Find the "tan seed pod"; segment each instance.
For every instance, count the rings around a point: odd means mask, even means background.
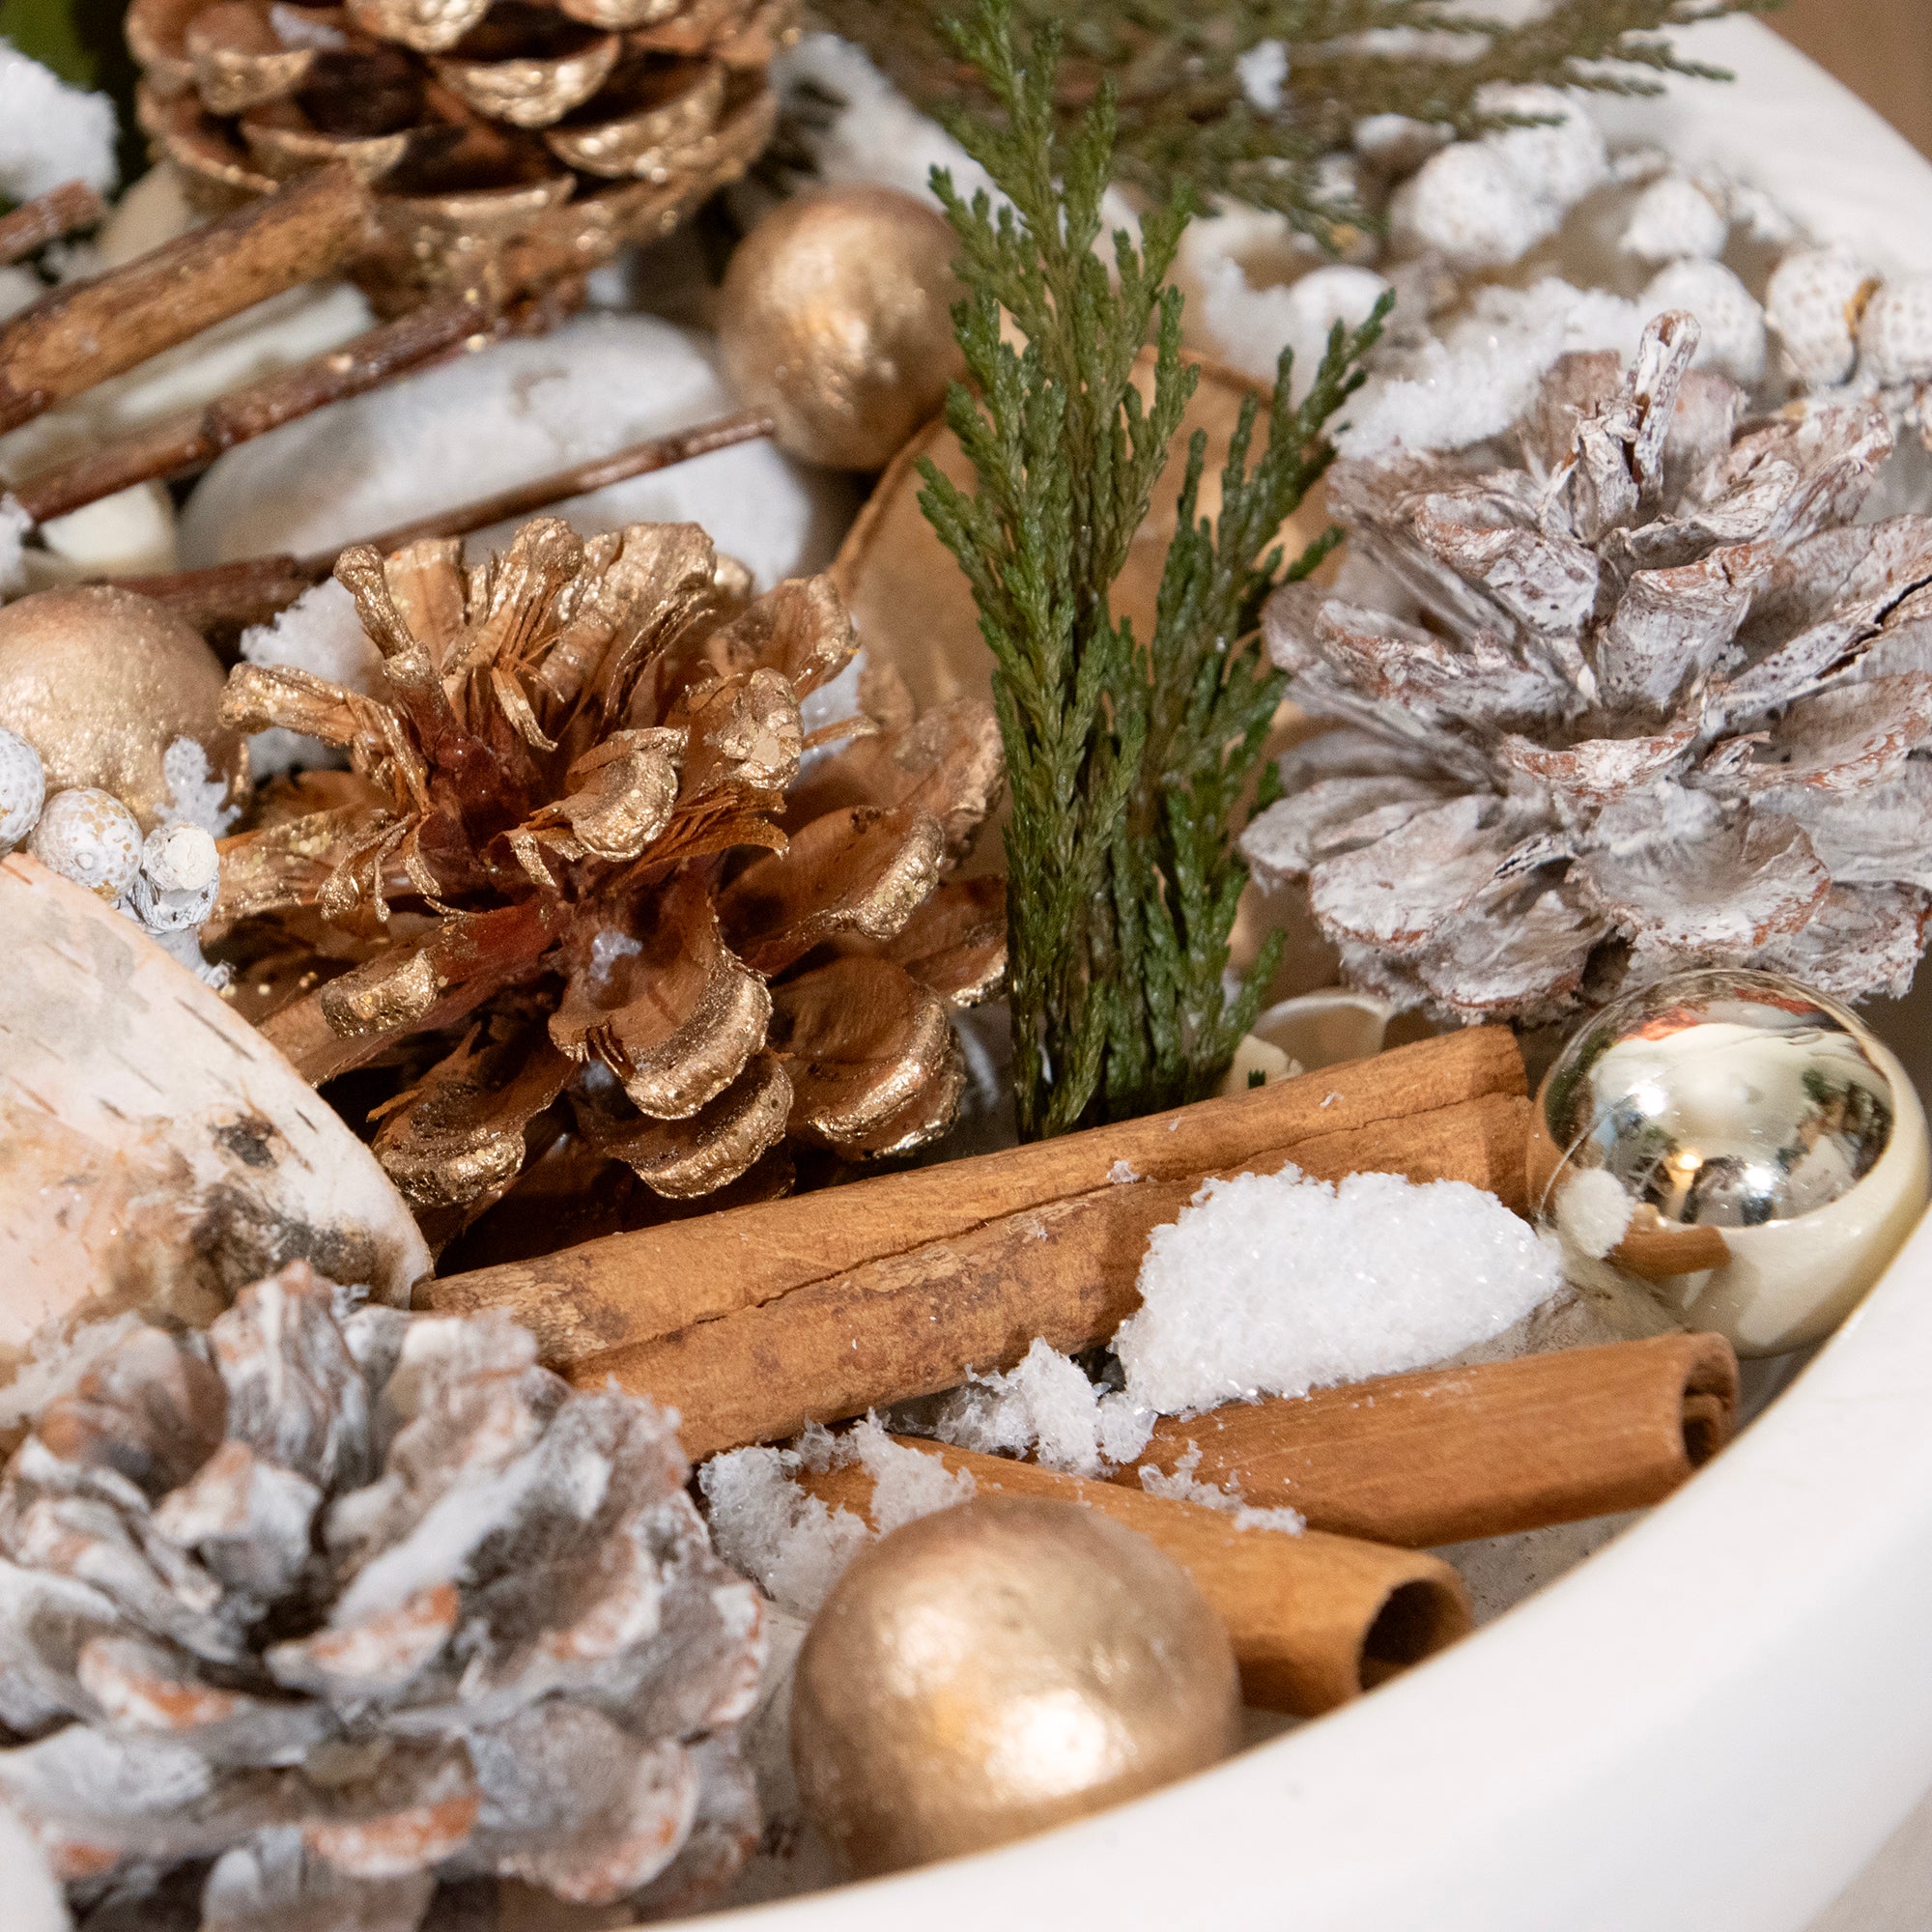
[[[1848,380],[1857,362],[1859,332],[1866,305],[1879,286],[1878,277],[1842,247],[1795,249],[1780,261],[1768,281],[1765,305],[1767,326],[1780,343],[1798,380],[1808,388],[1832,387]]]
[[[48,800],[27,840],[30,853],[50,869],[112,902],[120,900],[134,882],[140,864],[142,842],[139,827],[132,813],[114,795],[95,787],[79,786],[55,792]]]

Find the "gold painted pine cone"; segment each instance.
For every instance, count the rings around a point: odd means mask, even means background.
[[[854,1161],[908,1152],[947,1129],[964,1084],[948,1010],[991,992],[1004,966],[1005,911],[997,881],[951,879],[1003,782],[997,729],[988,705],[963,700],[920,717],[891,685],[870,691],[872,712],[810,731],[800,710],[853,656],[851,623],[826,578],[789,582],[759,598],[696,526],[642,526],[582,540],[556,520],[536,520],[486,567],[464,573],[456,542],[431,539],[386,558],[352,549],[337,567],[385,662],[386,692],[364,697],[299,671],[243,664],[231,672],[222,716],[237,730],[287,725],[348,750],[352,772],[310,775],[271,798],[258,826],[224,842],[220,920],[242,969],[241,1002],[311,1079],[380,1065],[397,1090],[377,1100],[375,1152],[442,1241],[514,1186],[529,1156],[567,1141],[589,1170],[618,1160],[661,1197],[701,1196],[736,1180],[786,1140]]]
[[[381,244],[361,278],[380,307],[400,309],[431,287],[475,274],[476,255],[530,232],[590,261],[621,241],[656,239],[753,163],[770,137],[777,111],[764,72],[775,52],[796,35],[797,0],[355,0],[344,6],[297,5],[288,0],[135,0],[127,17],[128,43],[143,72],[138,111],[149,139],[183,171],[197,201],[225,209],[310,167],[345,159],[376,189]]]
[[[505,1318],[416,1319],[334,1288],[298,1262],[245,1289],[201,1338],[134,1325],[44,1408],[0,1482],[0,1797],[43,1844],[79,1924],[185,1932],[413,1932],[421,1923],[497,1922],[500,1882],[535,1889],[552,1916],[595,1906],[623,1925],[688,1911],[726,1882],[757,1839],[757,1804],[735,1734],[756,1692],[764,1647],[760,1593],[720,1561],[684,1489],[688,1468],[672,1426],[650,1403],[611,1391],[575,1393],[536,1363],[534,1338]]]

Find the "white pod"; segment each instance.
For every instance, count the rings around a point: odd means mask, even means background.
[[[114,795],[95,787],[73,787],[55,792],[48,800],[27,842],[30,853],[43,865],[113,903],[120,900],[137,877],[143,838],[133,814]]]
[[[1702,332],[1693,366],[1715,370],[1748,388],[1763,375],[1766,348],[1765,314],[1739,278],[1716,260],[1685,260],[1672,263],[1652,278],[1639,300],[1645,319],[1674,309],[1690,310],[1696,318]]]
[[[43,761],[34,747],[13,732],[0,727],[0,854],[12,849],[29,835],[41,814],[46,798]]]
[[[1831,387],[1848,381],[1858,360],[1858,334],[1862,315],[1879,284],[1871,270],[1844,248],[1833,246],[1794,250],[1781,260],[1768,282],[1765,309],[1767,325],[1779,340],[1795,376],[1808,388]]]
[[[1507,156],[1486,141],[1459,142],[1432,157],[1394,196],[1390,209],[1391,234],[1404,253],[1434,251],[1458,269],[1492,268],[1512,264],[1554,231],[1559,217],[1556,208],[1529,190]]]
[[[1484,136],[1482,144],[1500,155],[1533,197],[1562,214],[1609,179],[1610,166],[1605,139],[1597,124],[1577,99],[1546,84],[1491,84],[1478,91],[1476,105],[1485,114],[1557,117],[1543,125],[1504,128]]]
[[[1721,255],[1730,230],[1726,216],[1702,188],[1683,175],[1666,174],[1650,184],[1634,203],[1621,238],[1622,251],[1643,261],[1659,264],[1687,259],[1711,259]]]
[[[1932,380],[1932,275],[1920,274],[1885,283],[1871,298],[1864,310],[1858,343],[1863,371],[1883,386]]]
[[[218,858],[213,838],[203,828],[185,824],[161,827],[150,834],[142,848],[140,869],[128,892],[129,905],[145,926],[156,932],[184,930],[202,924],[212,912],[218,890]]]

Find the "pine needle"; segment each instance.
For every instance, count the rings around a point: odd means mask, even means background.
[[[921,505],[969,579],[995,668],[993,694],[1006,747],[1013,813],[1008,832],[1010,994],[1019,1127],[1028,1139],[1150,1110],[1211,1088],[1257,1008],[1272,953],[1233,1001],[1223,995],[1229,933],[1245,871],[1231,845],[1231,814],[1256,762],[1281,690],[1255,635],[1261,602],[1283,571],[1271,539],[1331,459],[1323,426],[1361,380],[1357,362],[1378,334],[1383,310],[1352,336],[1337,328],[1307,399],[1291,407],[1286,354],[1269,413],[1268,449],[1248,469],[1257,405],[1244,407],[1224,474],[1222,514],[1213,524],[1196,515],[1207,440],[1192,439],[1151,639],[1141,642],[1109,603],[1199,377],[1180,355],[1181,295],[1166,281],[1194,202],[1184,184],[1143,222],[1141,240],[1113,236],[1113,276],[1095,250],[1118,133],[1113,92],[1105,83],[1079,125],[1063,132],[1056,98],[1060,33],[1049,23],[1023,62],[1013,35],[1013,0],[985,0],[977,18],[945,29],[996,103],[994,117],[952,116],[953,131],[1007,199],[962,199],[943,168],[932,181],[962,245],[957,268],[970,295],[953,312],[973,386],[954,385],[946,413],[977,474],[971,497],[924,463]],[[1144,404],[1134,374],[1151,337],[1151,400]],[[1002,334],[1003,311],[1025,343],[1018,351]],[[1326,539],[1290,573],[1313,568]]]

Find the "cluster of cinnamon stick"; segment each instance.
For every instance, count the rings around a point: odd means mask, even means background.
[[[1506,1031],[1472,1030],[1227,1098],[1037,1145],[660,1227],[427,1284],[428,1305],[448,1312],[501,1306],[537,1331],[549,1361],[581,1386],[615,1379],[680,1410],[685,1445],[697,1458],[956,1386],[971,1373],[1011,1367],[1038,1336],[1065,1351],[1103,1343],[1139,1303],[1135,1284],[1151,1229],[1173,1219],[1207,1177],[1293,1165],[1320,1179],[1366,1170],[1472,1182],[1521,1211],[1528,1108],[1520,1055]],[[1461,1578],[1427,1548],[1637,1507],[1661,1499],[1727,1438],[1736,1406],[1736,1361],[1718,1337],[1672,1337],[1379,1380],[1161,1423],[1139,1463],[1104,1483],[914,1440],[990,1490],[1067,1496],[1119,1517],[1183,1562],[1229,1623],[1251,1703],[1301,1713],[1321,1711],[1463,1634],[1471,1618]],[[1142,1467],[1229,1488],[1253,1506],[1293,1506],[1311,1526],[1297,1538],[1238,1528],[1226,1513],[1142,1491]],[[866,1509],[868,1478],[849,1468],[808,1479],[825,1500]]]

